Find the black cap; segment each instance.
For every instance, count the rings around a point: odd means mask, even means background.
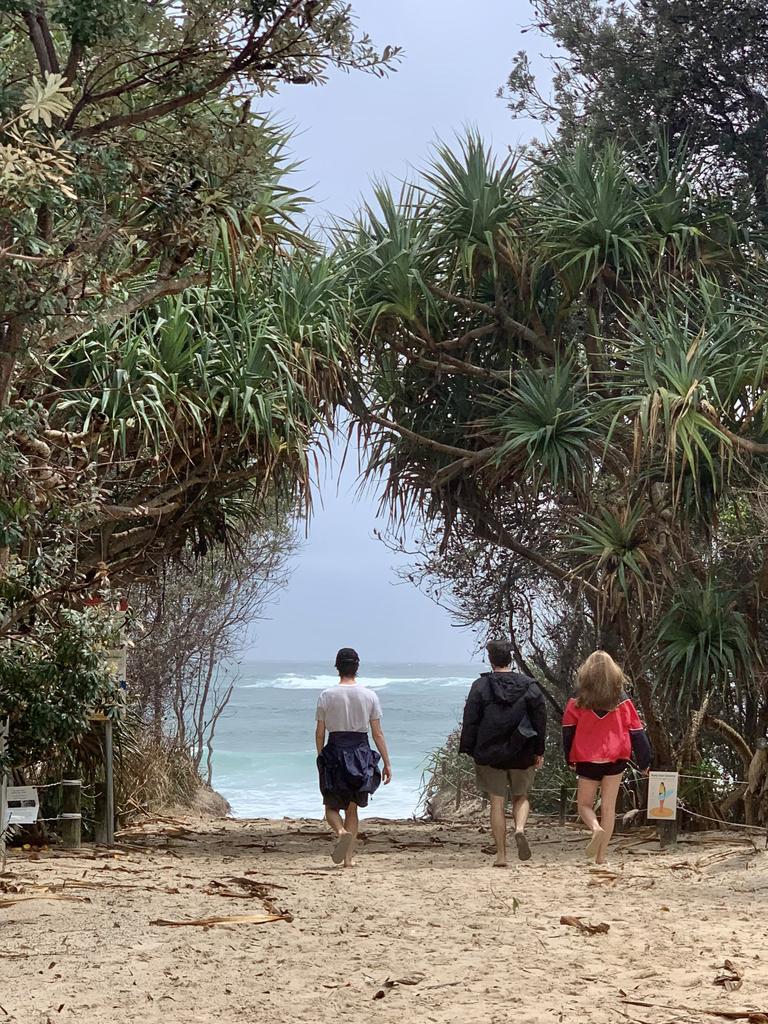
[[[335,666],[338,670],[341,665],[347,665],[354,664],[356,667],[359,666],[360,660],[358,653],[352,648],[343,648],[338,651],[335,662]]]

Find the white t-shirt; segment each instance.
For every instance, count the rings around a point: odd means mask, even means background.
[[[374,691],[358,683],[353,684],[339,684],[323,691],[318,700],[316,716],[317,721],[324,722],[328,732],[348,731],[357,732],[367,732],[371,721],[382,718],[382,710],[378,696]]]

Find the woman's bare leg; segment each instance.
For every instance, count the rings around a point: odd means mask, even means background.
[[[622,780],[622,774],[605,776],[602,781],[601,788],[601,823],[603,831],[600,848],[596,858],[596,863],[600,864],[605,862],[607,849],[614,831],[617,799]]]
[[[577,797],[578,813],[582,820],[592,832],[592,837],[587,847],[587,854],[590,858],[599,856],[602,843],[603,830],[594,811],[594,804],[596,799],[599,783],[593,780],[579,777],[578,782]]]

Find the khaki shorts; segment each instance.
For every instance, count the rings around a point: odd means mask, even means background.
[[[533,785],[535,777],[535,768],[505,770],[476,764],[475,768],[478,787],[490,796],[506,797],[508,789],[511,797],[515,798],[526,796]]]

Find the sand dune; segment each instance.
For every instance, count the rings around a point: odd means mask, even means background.
[[[661,854],[644,831],[620,839],[609,872],[590,869],[583,859],[584,838],[578,830],[539,823],[531,830],[534,859],[501,872],[481,850],[489,835],[477,823],[445,826],[368,820],[355,870],[332,868],[329,839],[320,822],[186,821],[154,821],[126,838],[120,853],[84,851],[77,856],[12,854],[0,890],[0,1021],[40,1024],[47,1022],[177,1024],[367,1021],[403,1024],[474,1022],[503,1024],[651,1022],[713,1022],[712,1014],[768,1013],[768,862],[761,837],[714,834],[692,836],[674,854]],[[270,919],[264,923],[157,924],[219,917]],[[610,928],[592,936],[563,916]]]

